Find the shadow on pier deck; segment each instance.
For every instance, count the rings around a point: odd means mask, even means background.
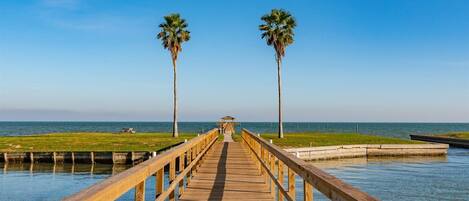
[[[206,157],[199,170],[193,178],[191,182],[187,187],[185,192],[180,199],[181,201],[204,200],[238,200],[242,197],[242,200],[273,200],[264,177],[260,175],[258,170],[253,162],[249,157],[245,150],[241,147],[240,143],[234,142],[223,142],[216,145]]]

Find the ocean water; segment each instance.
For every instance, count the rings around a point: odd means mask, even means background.
[[[469,123],[324,123],[292,122],[286,122],[284,128],[286,133],[291,132],[316,131],[329,132],[356,132],[366,134],[378,135],[403,138],[408,138],[409,134],[432,134],[462,131],[469,131]],[[0,136],[19,135],[25,135],[58,132],[118,132],[121,128],[128,127],[134,128],[139,132],[171,132],[171,122],[0,122]],[[254,132],[262,133],[269,132],[276,132],[278,125],[274,122],[239,122],[237,128],[246,128]],[[180,132],[196,132],[201,133],[210,129],[216,126],[216,122],[180,122],[179,126]]]

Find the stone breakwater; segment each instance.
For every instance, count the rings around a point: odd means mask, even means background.
[[[445,144],[378,144],[374,145],[363,144],[359,145],[344,145],[332,146],[310,147],[284,149],[288,152],[293,154],[301,159],[308,160],[322,160],[344,158],[369,157],[399,156],[404,156],[445,155],[447,154],[449,145]]]
[[[55,151],[33,152],[0,152],[0,162],[9,163],[21,163],[25,162],[32,163],[40,162],[49,163],[87,163],[92,164],[96,163],[109,164],[135,164],[144,161],[183,143],[184,142],[177,143],[155,151]]]
[[[9,163],[18,163],[27,162],[34,163],[38,162],[51,163],[92,163],[115,164],[131,164],[140,162],[145,160],[151,157],[157,153],[155,152],[5,152],[0,154],[0,162]]]

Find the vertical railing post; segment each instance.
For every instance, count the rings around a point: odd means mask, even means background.
[[[144,201],[145,199],[145,180],[142,181],[142,182],[138,184],[135,188],[135,193],[134,200],[137,201]]]
[[[271,153],[269,151],[270,159],[270,171],[273,175],[274,174],[275,166],[275,160],[276,160],[275,156]],[[274,178],[270,178],[270,184],[271,194],[274,199],[275,197],[275,185]]]
[[[305,180],[304,181],[304,201],[312,201],[313,199],[313,194],[312,185],[308,182]]]
[[[185,153],[183,153],[179,158],[179,170],[180,174],[184,171],[185,163],[184,165],[185,161]],[[182,179],[179,183],[179,192],[178,196],[181,196],[184,191],[184,179]]]
[[[270,167],[270,152],[266,149],[264,149],[263,152],[264,158],[263,156],[262,161],[267,167]],[[263,171],[266,171],[265,174],[265,178],[266,182],[270,181],[271,180],[270,176],[267,171],[270,171],[269,170],[268,168]],[[272,172],[271,170],[270,172]]]
[[[187,162],[189,165],[192,161],[192,156],[191,158],[192,154],[191,149],[190,147],[187,152]],[[190,182],[191,178],[191,171],[188,171],[187,176],[186,174],[187,182],[187,186]]]
[[[170,163],[169,174],[169,183],[172,184],[170,183],[174,182],[175,176],[175,160],[177,159],[173,158]],[[169,199],[170,201],[174,201],[175,199],[175,194],[174,190],[172,190],[169,195]]]
[[[191,156],[192,154],[191,158],[194,159],[196,158],[196,151],[195,147],[197,146],[193,146],[191,149]],[[195,171],[196,165],[194,165],[191,170],[191,177],[194,175]]]
[[[259,163],[259,162],[256,158],[256,153],[257,151],[253,145],[252,139],[248,137],[246,138],[247,142],[247,143],[250,148],[249,148],[251,155],[252,158],[260,173],[259,166],[260,168]]]
[[[199,156],[202,150],[202,144],[200,141],[197,145],[197,156]],[[197,170],[200,166],[202,161],[202,158],[200,158],[197,163],[196,168],[197,166],[196,172]]]
[[[158,170],[155,176],[156,192],[156,197],[163,193],[164,189],[164,167],[163,167],[159,170]]]
[[[278,160],[278,182],[279,182],[281,186],[278,188],[283,188],[284,178],[284,171],[283,162],[280,160]],[[279,190],[278,193],[278,201],[283,201],[284,199],[283,195],[282,195]]]
[[[256,141],[253,142],[256,144],[257,150],[257,156],[259,156],[259,158],[262,154],[263,149],[262,151],[262,145]],[[259,163],[259,168],[261,168],[262,170],[262,165],[260,164]],[[262,159],[260,162],[262,163]]]
[[[195,159],[198,155],[199,149],[198,147],[200,146],[197,144],[195,144],[194,147],[194,155],[193,155]],[[197,173],[198,164],[200,160],[198,161],[196,161],[196,162],[193,169],[195,173],[196,171]]]
[[[262,167],[262,164],[261,163],[265,162],[263,161],[265,158],[265,152],[263,148],[261,146],[260,157],[261,161],[259,163],[258,167],[260,174],[260,175],[264,175],[267,179],[267,177],[268,176],[265,171]],[[255,160],[257,160],[256,158]]]
[[[291,200],[296,200],[295,182],[295,175],[294,171],[290,168],[288,168],[288,192],[289,196],[293,199]]]

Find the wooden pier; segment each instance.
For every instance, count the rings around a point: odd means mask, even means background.
[[[199,200],[238,200],[241,198],[244,200],[272,200],[273,198],[270,193],[269,187],[265,182],[264,178],[259,174],[256,166],[238,142],[225,142],[216,144],[207,156],[196,175],[195,175],[185,191],[182,195],[180,200],[184,201]]]
[[[301,200],[313,201],[313,188],[315,188],[329,199],[334,200],[377,200],[377,199],[304,161],[268,142],[256,135],[246,130],[242,131],[242,142],[232,142],[229,137],[225,143],[218,140],[219,130],[214,129],[204,134],[123,172],[109,178],[65,199],[69,201],[96,200],[115,200],[131,189],[135,189],[135,200],[140,201],[145,200],[146,180],[153,176],[155,177],[154,197],[150,200],[162,201],[168,199],[172,201],[176,199],[185,201],[206,200],[286,200],[290,201],[297,200],[297,191],[302,191]],[[164,185],[165,171],[169,174],[169,184],[165,189]],[[300,177],[303,184],[300,190],[296,185],[297,181]]]

